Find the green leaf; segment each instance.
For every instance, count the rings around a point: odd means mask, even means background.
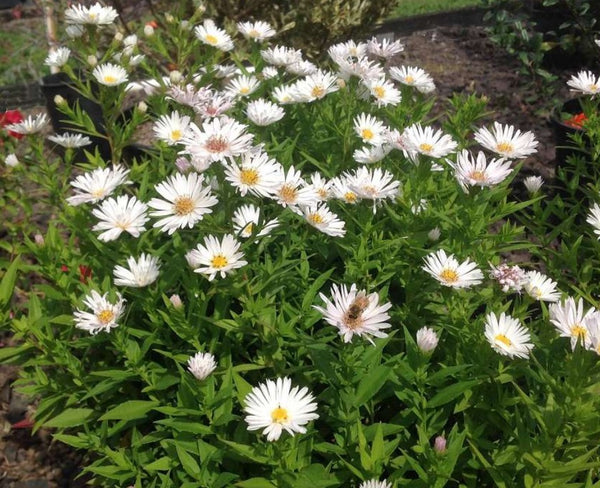
[[[194,457],[182,448],[176,444],[177,455],[182,464],[183,469],[191,476],[195,479],[199,479],[201,474],[199,466]]]
[[[131,400],[123,403],[113,408],[100,417],[99,420],[131,420],[145,417],[148,412],[154,408],[160,405],[158,401]]]
[[[392,369],[384,365],[380,365],[372,369],[360,382],[356,391],[356,405],[359,406],[363,405],[368,401],[382,388],[391,372],[392,372]]]
[[[4,309],[9,304],[12,297],[15,285],[17,275],[17,271],[20,264],[20,259],[18,255],[14,260],[9,266],[4,274],[0,283],[0,309]]]
[[[148,471],[166,471],[170,469],[174,464],[173,460],[168,456],[164,456],[148,464],[144,465],[144,469]]]
[[[94,409],[84,408],[71,408],[64,411],[44,424],[48,427],[59,428],[66,428],[84,424],[91,417],[94,412]]]
[[[264,478],[252,478],[247,480],[235,483],[237,484],[234,485],[243,488],[275,488],[275,485],[268,480]]]
[[[432,409],[448,403],[460,396],[466,391],[470,389],[474,386],[481,383],[481,380],[469,380],[450,385],[443,389],[427,402],[427,407]]]
[[[314,302],[315,297],[318,291],[322,288],[324,284],[329,278],[334,270],[335,269],[331,269],[323,273],[317,278],[306,292],[301,306],[302,310],[307,310]]]
[[[91,447],[90,443],[88,440],[78,436],[63,434],[54,434],[53,438],[58,441],[73,447],[80,449],[85,449]]]

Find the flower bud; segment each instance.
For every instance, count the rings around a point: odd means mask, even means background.
[[[131,34],[124,38],[123,42],[124,46],[131,47],[133,47],[137,45],[138,40],[137,35],[133,34]]]
[[[416,338],[419,349],[424,353],[430,353],[437,347],[439,339],[436,333],[433,329],[427,327],[423,327],[417,331]]]
[[[344,79],[338,78],[336,81],[337,86],[341,89],[344,89],[346,87],[346,83]]]
[[[540,176],[530,176],[525,178],[523,182],[527,190],[530,194],[534,194],[538,192],[543,185],[544,181]]]
[[[143,101],[141,101],[137,104],[137,108],[140,113],[146,113],[148,108],[147,104]]]
[[[35,244],[39,247],[43,247],[45,244],[45,240],[43,235],[39,233],[36,233],[34,236],[34,240]]]
[[[169,299],[174,307],[177,308],[181,308],[183,305],[183,303],[179,295],[177,294],[173,294]]]
[[[188,20],[182,20],[180,23],[181,28],[184,30],[190,30],[191,28],[191,26]]]
[[[190,170],[192,166],[188,159],[182,156],[181,156],[176,159],[175,164],[175,165],[177,169],[180,173],[185,173]]]
[[[154,29],[151,25],[147,24],[146,24],[144,28],[144,35],[148,37],[150,37],[154,35]]]
[[[446,452],[447,446],[447,442],[445,437],[441,436],[437,436],[435,439],[434,444],[434,449],[437,454],[443,454]]]
[[[199,352],[188,359],[188,370],[199,380],[203,380],[211,374],[217,366],[214,355],[207,353],[203,353]]]
[[[67,103],[66,99],[60,95],[58,93],[54,98],[53,100],[55,105],[59,106],[63,104]]]
[[[166,12],[165,17],[166,22],[170,24],[174,22],[175,19],[173,15],[169,13],[167,13]]]
[[[178,84],[182,81],[183,77],[180,71],[176,70],[174,70],[170,72],[169,77],[172,84]]]
[[[121,42],[122,41],[124,37],[122,33],[120,32],[116,32],[114,36],[114,40],[117,42]]]
[[[428,239],[432,241],[436,241],[440,238],[441,232],[439,228],[438,227],[434,227],[428,234]]]
[[[17,157],[14,153],[13,153],[6,155],[5,162],[6,166],[13,167],[15,167],[19,165],[19,161]]]
[[[87,57],[87,61],[88,63],[91,67],[95,67],[98,63],[97,57],[94,55],[90,55]]]

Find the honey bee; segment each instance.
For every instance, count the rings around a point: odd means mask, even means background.
[[[344,320],[348,327],[352,328],[357,326],[360,320],[361,316],[364,311],[368,306],[370,302],[364,291],[362,291],[357,294],[355,298],[351,303],[346,313],[345,312]]]

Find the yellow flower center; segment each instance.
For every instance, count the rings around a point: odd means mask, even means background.
[[[286,184],[282,186],[282,187],[279,191],[279,195],[284,202],[287,203],[292,203],[296,201],[297,196],[297,192],[296,188],[295,188],[290,185]]]
[[[104,197],[105,195],[105,189],[103,188],[101,189],[96,189],[91,192],[91,195],[95,198],[100,199]]]
[[[404,83],[410,84],[414,83],[415,80],[413,76],[409,75],[407,75],[404,80],[406,82]]]
[[[513,146],[510,143],[506,142],[502,142],[497,144],[496,148],[498,152],[502,153],[506,153],[511,154],[514,150]]]
[[[316,213],[313,213],[308,216],[309,223],[310,222],[316,225],[321,224],[325,221],[324,220],[322,216],[320,214]]]
[[[443,269],[439,276],[444,282],[449,283],[454,283],[458,281],[458,276],[457,272],[451,269]]]
[[[419,145],[419,149],[423,152],[425,153],[429,153],[433,150],[433,146],[431,144],[425,143],[423,143]]]
[[[594,84],[592,84],[587,88],[592,92],[597,92],[599,89],[598,85]]]
[[[211,261],[211,265],[213,268],[220,269],[224,267],[228,264],[228,260],[225,256],[221,254],[218,254],[213,257]]]
[[[374,133],[370,129],[366,128],[362,130],[361,133],[362,138],[366,140],[370,140],[374,137]]]
[[[502,334],[498,334],[494,338],[496,342],[500,342],[509,347],[512,345],[512,341],[509,338]]]
[[[97,318],[102,325],[105,325],[109,323],[113,320],[115,316],[111,309],[105,309],[96,314]]]
[[[486,179],[485,173],[481,171],[474,171],[469,174],[471,179],[476,181],[481,182],[485,181]]]
[[[227,140],[219,136],[212,136],[206,141],[205,146],[206,150],[212,153],[219,153],[224,151],[229,147]]]
[[[373,88],[373,92],[378,99],[384,98],[385,94],[385,89],[381,86],[377,86]]]
[[[194,209],[194,204],[193,200],[189,197],[177,197],[174,202],[174,206],[173,210],[176,215],[181,216],[187,215],[191,213]]]
[[[260,35],[259,31],[255,29],[251,29],[248,33],[248,36],[254,38],[256,38],[260,36]]]
[[[248,86],[244,86],[239,89],[239,92],[242,94],[248,94],[250,92],[250,88]]]
[[[115,77],[111,75],[106,75],[103,77],[103,81],[107,84],[117,83],[115,82],[117,81],[116,77]]]
[[[357,199],[357,197],[355,193],[349,191],[344,194],[344,200],[349,203],[355,203]]]
[[[176,129],[171,131],[171,139],[174,140],[179,140],[182,136],[182,134],[180,130]]]
[[[242,169],[240,173],[240,179],[243,184],[248,185],[254,185],[258,182],[259,178],[259,176],[258,172],[254,169]]]
[[[213,45],[219,44],[218,43],[218,39],[216,36],[208,34],[208,35],[205,36],[205,41],[210,44]]]
[[[318,85],[312,88],[311,95],[316,98],[320,98],[324,96],[325,94],[325,90],[323,86],[322,85]]]
[[[586,338],[587,332],[586,328],[578,324],[575,324],[571,329],[571,333],[573,337],[584,340]]]
[[[288,411],[284,408],[278,407],[272,411],[271,415],[272,421],[280,424],[285,423],[289,420],[289,418]]]
[[[328,197],[328,192],[323,188],[321,188],[317,190],[317,193],[321,199],[326,200]]]
[[[362,192],[363,192],[366,194],[373,196],[377,194],[377,190],[374,186],[370,185],[364,185],[362,188]]]
[[[244,228],[242,231],[242,234],[246,236],[250,236],[252,234],[253,228],[253,223],[248,223]]]

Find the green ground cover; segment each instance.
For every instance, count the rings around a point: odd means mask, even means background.
[[[408,17],[416,15],[431,13],[456,9],[473,6],[478,6],[482,4],[481,0],[399,0],[397,8],[391,15],[392,18],[403,17]]]

